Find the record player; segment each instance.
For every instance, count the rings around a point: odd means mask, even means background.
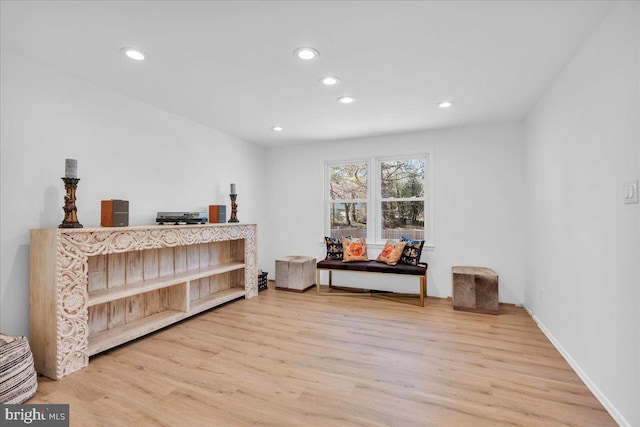
[[[166,224],[205,224],[208,220],[206,212],[158,212],[157,215],[156,222],[161,225]]]

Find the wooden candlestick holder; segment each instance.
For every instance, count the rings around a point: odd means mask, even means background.
[[[65,215],[63,222],[59,226],[59,228],[83,228],[83,225],[79,223],[77,218],[76,197],[76,193],[77,185],[80,179],[78,178],[63,177],[62,179],[65,185],[66,193],[64,197],[64,204],[63,208]]]
[[[236,202],[237,194],[230,194],[231,202],[231,214],[230,218],[228,222],[231,223],[235,223],[239,222],[238,218],[237,217],[237,206],[238,206]]]

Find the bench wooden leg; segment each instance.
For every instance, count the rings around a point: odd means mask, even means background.
[[[323,269],[318,269],[317,274],[316,287],[318,295],[345,296],[373,296],[379,298],[386,299],[398,302],[424,307],[424,302],[427,295],[427,275],[419,276],[420,286],[419,293],[415,294],[409,294],[379,291],[372,291],[368,289],[354,288],[350,288],[347,286],[334,286],[332,278],[333,270],[324,270],[328,272],[328,286],[331,291],[321,291],[321,287],[320,274]],[[410,301],[406,298],[412,298]]]
[[[333,286],[332,270],[318,269],[317,272],[317,277],[316,286],[318,295],[343,296],[369,296],[372,294],[368,289],[350,288],[347,286]],[[321,291],[320,272],[323,270],[328,272],[328,283],[329,291]]]
[[[424,307],[424,302],[427,295],[427,277],[425,272],[425,275],[419,277],[419,284],[420,288],[418,294],[408,294],[388,292],[380,292],[372,293],[372,296],[385,299],[392,300],[398,302]],[[405,299],[409,297],[413,298],[418,297],[418,299],[408,300],[407,299]]]

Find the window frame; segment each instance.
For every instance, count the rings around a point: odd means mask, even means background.
[[[334,203],[365,203],[367,206],[367,237],[369,236],[370,222],[372,220],[370,207],[371,193],[371,175],[372,167],[371,158],[359,158],[350,160],[328,161],[324,161],[324,176],[323,180],[324,184],[324,224],[325,236],[331,236],[331,205]],[[360,163],[367,164],[367,199],[338,199],[341,201],[333,200],[331,198],[330,183],[330,166],[357,164]]]
[[[419,200],[424,202],[424,233],[425,247],[431,248],[435,246],[433,228],[434,221],[433,198],[433,154],[430,150],[417,154],[410,154],[387,156],[373,156],[366,158],[360,157],[344,160],[325,160],[323,181],[324,193],[324,228],[325,236],[331,236],[331,220],[330,211],[332,203],[341,203],[331,199],[329,184],[330,183],[330,166],[363,163],[367,165],[367,199],[343,199],[344,202],[352,202],[367,203],[367,243],[374,246],[382,246],[386,241],[382,236],[382,201],[412,201]],[[423,182],[424,195],[420,198],[405,198],[391,199],[382,197],[382,172],[381,163],[386,161],[407,160],[412,159],[423,159],[425,167]]]
[[[377,203],[376,208],[374,222],[374,244],[382,244],[386,243],[386,239],[382,237],[382,224],[383,220],[382,209],[382,203],[386,201],[402,202],[405,201],[422,201],[424,204],[424,214],[425,218],[423,228],[423,234],[426,245],[429,241],[428,238],[427,215],[431,213],[427,209],[430,205],[427,200],[428,188],[427,189],[428,181],[427,175],[429,166],[428,157],[425,153],[421,155],[385,156],[375,157],[376,165],[375,175],[376,175],[374,202]],[[424,175],[422,180],[423,190],[423,196],[415,198],[391,198],[382,196],[382,169],[381,165],[383,162],[398,161],[402,160],[423,160],[424,164]]]

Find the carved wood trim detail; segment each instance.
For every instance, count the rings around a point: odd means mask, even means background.
[[[257,260],[257,226],[252,224],[229,225],[161,226],[117,228],[59,229],[57,243],[57,312],[57,379],[88,366],[89,361],[88,350],[88,256],[161,248],[182,246],[241,239],[245,239],[245,298],[251,298],[258,295]]]

